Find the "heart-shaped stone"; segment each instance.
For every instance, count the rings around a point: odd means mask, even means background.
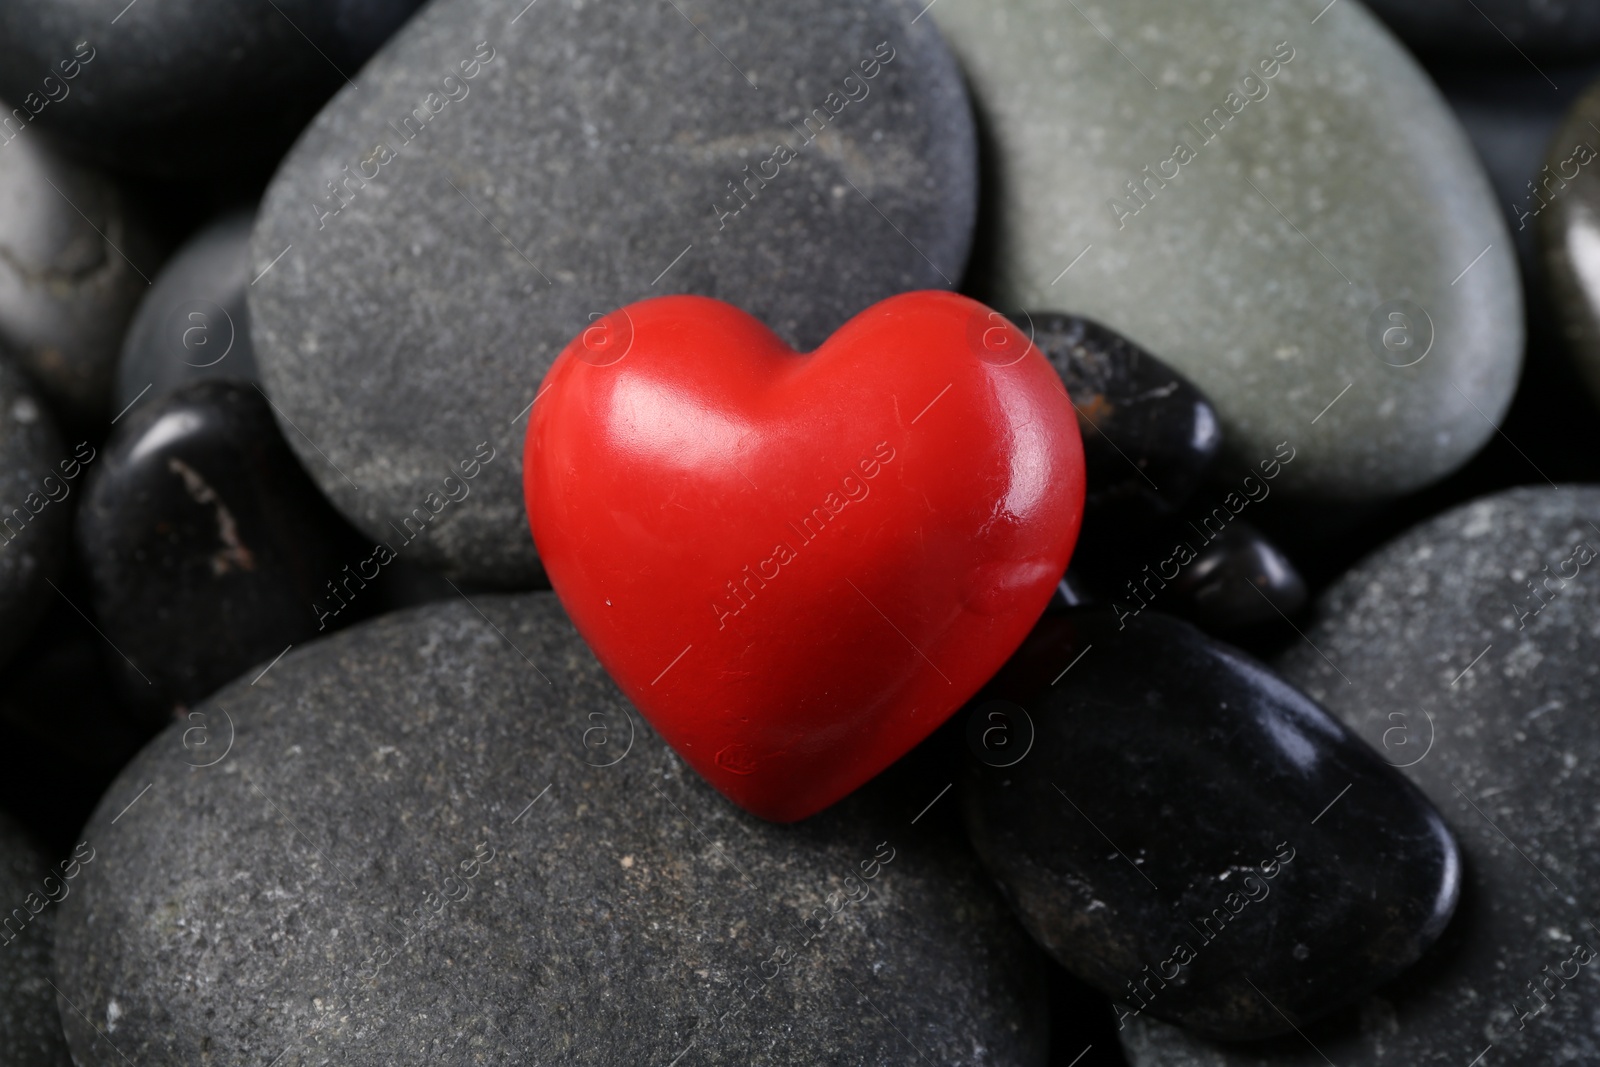
[[[580,631],[619,686],[691,765],[736,804],[777,822],[802,819],[846,795],[921,741],[989,679],[1028,634],[1065,568],[1080,525],[1084,487],[1082,448],[1073,410],[1057,374],[1030,341],[1002,316],[964,296],[919,291],[885,300],[852,319],[811,355],[797,354],[752,316],[717,300],[676,295],[633,304],[596,321],[556,360],[533,407],[526,444],[525,488],[532,531],[554,588]]]

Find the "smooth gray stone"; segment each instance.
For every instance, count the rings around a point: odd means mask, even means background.
[[[1600,813],[1600,725],[1594,715],[1600,689],[1600,487],[1514,489],[1469,503],[1411,530],[1353,569],[1324,595],[1306,641],[1285,655],[1279,669],[1411,777],[1450,822],[1463,852],[1463,890],[1457,917],[1431,957],[1341,1021],[1306,1029],[1307,1040],[1292,1036],[1272,1045],[1226,1049],[1156,1025],[1129,1026],[1122,1037],[1135,1067],[1308,1067],[1332,1061],[1343,1067],[1418,1067],[1514,1064],[1600,1063],[1600,929]],[[1530,984],[1547,981],[1548,1005],[1538,1014]],[[1525,583],[1547,578],[1543,608]],[[1597,953],[1586,964],[1573,959],[1583,945]]]
[[[257,269],[283,257],[250,291],[251,329],[264,379],[300,455],[334,503],[371,537],[383,537],[480,441],[505,455],[486,470],[470,500],[441,518],[424,547],[430,564],[476,581],[530,585],[540,574],[525,514],[520,468],[527,411],[553,358],[597,316],[645,297],[687,292],[724,299],[760,318],[792,345],[813,348],[856,312],[903,290],[953,287],[962,277],[976,209],[975,139],[961,77],[932,24],[911,0],[772,5],[741,0],[548,2],[519,11],[500,0],[437,0],[418,15],[310,127],[267,190],[253,244]],[[755,196],[744,207],[731,188],[736,178]],[[776,175],[763,190],[742,168]]]
[[[14,352],[65,420],[84,425],[107,418],[115,364],[125,328],[160,264],[160,249],[121,191],[108,177],[71,163],[26,131],[7,141],[0,133],[0,344]]]
[[[0,910],[0,1003],[0,1056],[9,1067],[72,1067],[56,1007],[56,995],[49,984],[51,932],[61,894],[72,889],[36,850],[22,829],[8,816],[0,812]]]
[[[82,445],[79,456],[67,455],[50,414],[21,372],[6,358],[0,345],[0,663],[4,662],[32,633],[56,595],[49,587],[65,558],[70,533],[73,504],[68,502],[75,489],[81,486],[83,466],[78,460],[95,457],[92,446]]]
[[[968,72],[989,157],[985,207],[993,216],[984,295],[1001,308],[1062,306],[1103,323],[1160,356],[1190,379],[1216,404],[1233,457],[1252,464],[1287,440],[1303,455],[1283,483],[1292,492],[1334,499],[1380,499],[1420,488],[1462,465],[1491,435],[1518,382],[1523,326],[1515,257],[1481,165],[1431,82],[1406,52],[1359,3],[1339,3],[1321,15],[1301,0],[1133,0],[1101,6],[1038,0],[942,0],[930,10]],[[1402,323],[1389,319],[1395,300],[1421,308]]]
[[[67,1032],[79,1067],[192,1063],[369,1063],[662,1065],[884,1064],[1043,1065],[1043,985],[1039,958],[962,841],[953,805],[911,822],[948,779],[892,772],[824,814],[788,827],[743,815],[685,766],[624,701],[548,593],[486,597],[398,612],[293,650],[253,685],[248,673],[152,741],[110,789],[85,832],[100,855],[62,911],[56,956],[59,985],[105,1036],[73,1014]],[[812,910],[843,889],[857,898],[826,922]]]
[[[0,6],[0,95],[23,106],[20,114],[6,108],[12,130],[38,128],[81,156],[106,167],[171,176],[205,175],[209,184],[247,187],[278,159],[315,111],[417,7],[422,0],[168,0],[107,5],[97,0],[8,0]]]
[[[1426,53],[1446,53],[1468,55],[1510,66],[1531,64],[1528,53],[1544,57],[1591,57],[1600,44],[1600,8],[1590,0],[1365,0],[1372,10],[1412,47]]]
[[[192,237],[172,256],[144,297],[124,339],[118,365],[114,408],[119,412],[137,400],[152,401],[182,385],[201,380],[220,379],[253,382],[259,379],[248,329],[246,291],[251,280],[249,245],[254,212],[240,211],[217,220]]]
[[[1521,211],[1537,220],[1539,238],[1554,300],[1569,351],[1595,396],[1600,399],[1600,134],[1592,127],[1600,122],[1600,83],[1594,84],[1578,99],[1549,143],[1547,156]]]

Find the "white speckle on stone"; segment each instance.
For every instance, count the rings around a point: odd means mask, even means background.
[[[106,1022],[106,1030],[108,1034],[116,1031],[118,1021],[122,1015],[122,1009],[115,999],[108,1000],[105,1014]]]
[[[1461,536],[1470,539],[1480,538],[1494,529],[1494,519],[1495,506],[1491,503],[1485,502],[1474,505],[1468,510],[1466,523],[1461,530]]]

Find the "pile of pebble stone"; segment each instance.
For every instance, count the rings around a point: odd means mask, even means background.
[[[232,1063],[715,1065],[876,1064],[1392,1067],[1600,1062],[1600,727],[1600,14],[1579,0],[1259,0],[934,0],[428,0],[5,0],[0,23],[0,1061],[27,1067]],[[746,815],[700,780],[618,692],[550,592],[523,510],[521,441],[542,376],[594,316],[653,295],[690,292],[736,303],[804,351],[870,304],[915,289],[960,289],[1009,315],[1057,369],[1079,414],[1089,485],[1082,537],[1052,604],[1003,670],[938,732],[850,798],[791,827]]]

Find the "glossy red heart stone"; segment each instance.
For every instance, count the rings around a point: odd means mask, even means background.
[[[797,354],[757,320],[727,303],[678,295],[639,302],[597,321],[555,361],[531,413],[526,443],[525,490],[531,526],[545,568],[565,608],[606,669],[662,736],[708,781],[743,808],[772,821],[794,821],[823,809],[880,772],[935,729],[996,672],[1037,621],[1067,563],[1079,529],[1085,485],[1076,416],[1059,377],[1027,337],[996,312],[952,292],[918,292],[891,298],[857,315],[812,355]]]

